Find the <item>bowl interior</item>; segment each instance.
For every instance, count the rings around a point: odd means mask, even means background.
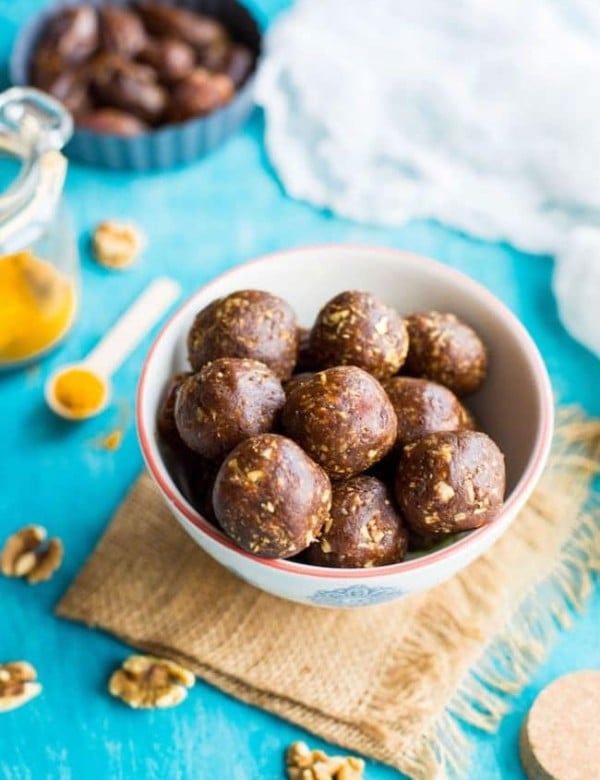
[[[235,268],[206,285],[183,304],[159,335],[148,357],[141,384],[139,417],[151,459],[160,463],[161,459],[154,435],[156,413],[167,381],[173,372],[187,369],[186,336],[196,313],[214,299],[239,289],[250,288],[267,290],[286,299],[295,308],[301,325],[310,326],[321,306],[335,294],[348,289],[368,290],[406,314],[420,310],[435,309],[453,312],[475,327],[489,348],[490,358],[489,374],[480,391],[466,399],[481,428],[495,440],[506,456],[507,474],[507,498],[541,466],[549,442],[551,419],[551,394],[546,372],[538,352],[526,331],[504,305],[478,284],[462,274],[433,261],[400,251],[358,246],[337,245],[306,248],[277,253]],[[177,490],[170,476],[163,474],[173,489]]]

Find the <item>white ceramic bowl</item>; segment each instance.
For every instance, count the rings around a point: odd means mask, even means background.
[[[553,400],[547,372],[533,340],[512,313],[484,288],[466,276],[435,261],[400,251],[369,246],[324,245],[274,253],[234,268],[200,289],[179,308],[157,337],[144,363],[136,400],[138,433],[147,467],[175,518],[207,553],[246,582],[285,599],[322,606],[353,607],[384,602],[427,589],[450,577],[487,550],[509,526],[537,483],[549,452],[553,423]],[[302,324],[310,325],[321,305],[338,292],[349,289],[367,289],[405,313],[427,309],[452,311],[474,326],[490,349],[490,372],[482,388],[467,400],[481,425],[505,453],[507,468],[507,495],[503,509],[491,524],[466,534],[449,545],[393,565],[363,570],[320,568],[289,561],[261,559],[244,552],[207,521],[184,499],[163,463],[155,437],[155,418],[164,388],[172,373],[187,368],[185,337],[196,313],[216,298],[244,288],[265,289],[286,299],[295,309]]]

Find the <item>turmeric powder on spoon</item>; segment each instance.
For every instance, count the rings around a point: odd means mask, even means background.
[[[93,414],[103,407],[108,392],[106,382],[93,372],[83,367],[72,367],[64,371],[57,376],[54,386],[54,394],[57,401],[64,410],[73,418],[86,418]]]

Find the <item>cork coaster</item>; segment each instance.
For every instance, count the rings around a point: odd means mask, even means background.
[[[542,691],[535,700],[521,731],[520,742],[520,753],[523,766],[529,780],[589,780],[600,776],[600,670],[588,670],[572,673],[557,679]]]

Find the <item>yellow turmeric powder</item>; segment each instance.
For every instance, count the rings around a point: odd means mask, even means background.
[[[73,321],[76,309],[76,295],[73,283],[61,274],[49,263],[34,256],[27,251],[0,257],[0,364],[8,364],[34,357],[57,343],[66,333]]]
[[[105,384],[100,377],[85,368],[74,368],[66,370],[58,376],[54,384],[54,395],[60,406],[73,416],[84,418],[99,410],[105,400],[107,389]]]
[[[102,447],[109,451],[113,451],[117,450],[120,446],[122,442],[123,437],[123,433],[120,429],[116,429],[104,437],[103,436],[102,443]]]

